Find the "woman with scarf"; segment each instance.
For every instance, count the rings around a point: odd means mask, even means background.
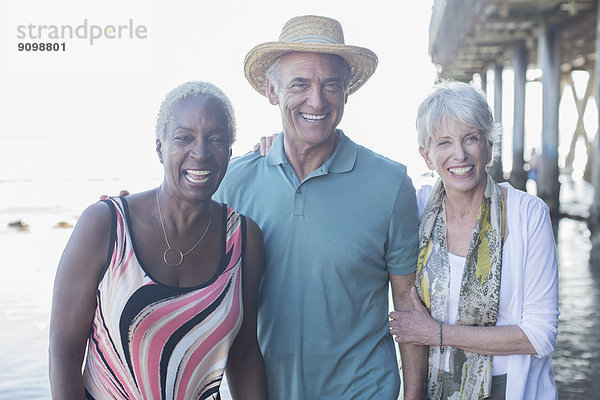
[[[548,209],[540,199],[516,189],[507,183],[495,183],[486,171],[499,130],[484,96],[470,85],[458,82],[442,82],[419,106],[417,121],[419,151],[430,169],[438,172],[439,178],[434,186],[423,187],[417,194],[421,223],[419,231],[419,251],[416,286],[411,293],[414,311],[391,313],[390,330],[398,342],[429,346],[428,399],[557,399],[557,392],[553,376],[551,355],[556,338],[558,321],[558,282],[556,249]]]

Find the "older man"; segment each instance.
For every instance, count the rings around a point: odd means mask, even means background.
[[[341,25],[333,19],[315,16],[300,16],[285,23],[279,41],[257,45],[245,58],[245,72],[250,84],[280,110],[283,129],[267,157],[252,153],[233,161],[215,197],[254,219],[263,230],[266,244],[266,266],[260,294],[259,317],[259,338],[267,367],[270,397],[274,399],[397,399],[400,384],[392,336],[388,333],[388,281],[392,287],[395,309],[413,309],[407,296],[415,278],[418,222],[414,189],[405,167],[356,144],[337,128],[342,117],[347,98],[367,81],[377,66],[377,56],[367,48],[345,45]],[[426,348],[403,345],[401,351],[406,398],[420,398],[424,393],[426,378]]]

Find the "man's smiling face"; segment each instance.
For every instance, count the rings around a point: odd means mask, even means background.
[[[335,131],[343,115],[344,108],[347,98],[345,83],[348,73],[348,66],[340,56],[327,54],[294,52],[283,55],[280,61],[279,72],[279,91],[271,81],[267,83],[267,95],[271,103],[279,106],[286,140],[299,148],[308,148],[325,144],[335,140]]]

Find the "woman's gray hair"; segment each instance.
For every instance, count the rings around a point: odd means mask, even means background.
[[[236,140],[236,122],[233,108],[230,101],[224,92],[211,83],[199,81],[190,81],[180,85],[169,92],[165,97],[160,106],[157,117],[155,133],[158,139],[163,143],[166,136],[166,128],[169,122],[173,120],[176,108],[179,102],[187,97],[200,96],[208,96],[214,98],[222,107],[227,119],[227,128],[229,133],[230,145]]]
[[[280,86],[280,75],[279,75],[281,60],[284,55],[289,53],[284,53],[275,60],[269,67],[266,71],[266,78],[273,83],[276,92],[279,92]],[[337,56],[342,60],[346,66],[346,71],[343,84],[344,92],[348,92],[350,82],[351,74],[351,69],[348,63],[340,56]],[[264,94],[267,95],[267,93]]]
[[[449,122],[459,123],[467,127],[476,129],[487,141],[490,145],[489,149],[494,159],[500,155],[501,135],[501,125],[494,122],[492,112],[487,102],[485,95],[473,86],[463,82],[444,80],[434,86],[433,91],[422,101],[418,109],[416,123],[418,145],[425,149],[429,149],[430,144],[439,132],[443,131]]]

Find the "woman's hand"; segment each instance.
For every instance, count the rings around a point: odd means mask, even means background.
[[[439,344],[438,324],[430,315],[419,299],[417,292],[415,287],[411,288],[409,296],[413,307],[413,311],[394,311],[389,314],[391,319],[389,322],[390,333],[396,336],[395,339],[398,343],[407,343],[419,345],[434,345]]]
[[[255,152],[260,152],[260,155],[265,156],[269,154],[273,142],[278,135],[279,134],[273,134],[273,135],[265,137],[265,136],[261,137],[259,143],[255,144],[253,148],[254,153]]]

